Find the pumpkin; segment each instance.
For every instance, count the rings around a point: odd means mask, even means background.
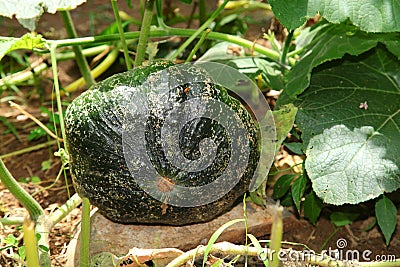
[[[148,65],[114,75],[100,82],[73,100],[66,110],[66,122],[67,147],[70,157],[70,167],[75,188],[79,195],[88,198],[93,205],[97,206],[102,214],[111,220],[122,223],[150,223],[178,225],[207,221],[228,210],[241,198],[248,188],[258,162],[259,155],[258,128],[251,115],[239,101],[228,94],[226,89],[213,83],[204,72],[195,67],[180,68],[170,62],[164,61],[156,61]],[[242,131],[239,135],[233,135],[229,125],[236,120]]]

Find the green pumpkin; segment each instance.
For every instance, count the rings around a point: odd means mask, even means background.
[[[97,84],[74,100],[66,110],[67,147],[70,155],[70,166],[75,188],[79,195],[88,198],[93,205],[97,206],[102,214],[111,220],[122,223],[150,223],[178,225],[207,221],[228,210],[237,202],[241,200],[249,185],[257,166],[260,153],[257,126],[249,113],[239,101],[229,95],[226,89],[209,81],[205,74],[193,67],[184,70],[167,61],[157,61],[149,65],[114,75]],[[233,138],[229,126],[233,117],[238,118],[245,134],[239,138]],[[223,114],[221,109],[229,109],[232,114]],[[218,189],[229,186],[229,190],[225,191]],[[215,114],[217,119],[204,115]],[[193,168],[192,161],[200,165]],[[172,149],[172,154],[165,149]],[[186,188],[194,189],[189,192]],[[239,162],[246,163],[239,166]]]

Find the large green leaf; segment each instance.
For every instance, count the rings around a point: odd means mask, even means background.
[[[299,98],[295,103],[299,108],[296,121],[302,132],[303,141],[307,148],[306,170],[312,182],[313,188],[317,195],[327,203],[339,205],[346,203],[359,203],[376,197],[385,192],[390,192],[400,187],[400,77],[399,73],[400,63],[394,56],[383,47],[379,46],[357,57],[348,57],[344,60],[327,63],[321,66],[313,73],[310,86]]]
[[[56,1],[52,0],[4,0],[0,2],[0,15],[11,18],[15,16],[22,25],[30,31],[34,31],[36,27],[36,22],[38,19],[45,11],[53,14],[57,11],[62,10],[68,10],[76,8],[79,5],[87,1],[85,0],[60,0]]]
[[[297,107],[296,107],[292,104],[288,104],[286,105],[280,106],[280,108],[273,111],[272,112],[274,119],[276,130],[276,152],[278,152],[283,142],[286,138],[288,134],[293,127],[293,123],[294,123],[297,111]]]
[[[317,220],[320,215],[323,205],[322,201],[316,196],[314,192],[311,192],[305,197],[304,202],[304,214],[307,219],[309,219],[312,224],[315,224]]]
[[[337,0],[293,0],[289,1],[275,0],[269,0],[273,11],[276,16],[284,26],[290,29],[294,29],[299,27],[309,18],[319,14],[332,23],[338,23],[349,20],[361,29],[368,32],[391,32],[400,31],[400,1],[394,1],[370,0],[359,1]]]
[[[293,182],[291,190],[293,201],[296,207],[299,214],[300,214],[301,203],[301,199],[302,199],[306,189],[307,183],[307,178],[305,174],[303,173]]]
[[[293,98],[304,91],[309,85],[312,70],[319,65],[330,60],[342,58],[345,54],[358,55],[369,50],[374,47],[380,42],[384,43],[395,51],[400,49],[400,40],[397,34],[390,33],[384,34],[369,34],[359,30],[353,25],[347,23],[343,23],[338,25],[326,23],[317,25],[302,32],[300,36],[296,39],[297,49],[303,48],[304,52],[300,54],[301,59],[291,70],[287,75],[287,84],[284,93],[278,104],[290,101],[287,96]]]

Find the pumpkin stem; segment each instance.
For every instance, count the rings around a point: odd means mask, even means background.
[[[136,67],[141,66],[144,59],[145,55],[150,28],[152,20],[153,12],[154,0],[147,0],[145,4],[145,11],[143,17],[142,22],[137,49],[135,61],[134,66]]]

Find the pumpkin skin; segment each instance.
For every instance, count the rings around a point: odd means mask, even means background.
[[[112,76],[98,83],[78,97],[68,106],[65,117],[67,140],[67,148],[69,152],[71,173],[76,191],[80,196],[88,198],[92,204],[98,207],[101,214],[113,221],[123,223],[145,223],[179,225],[208,221],[231,208],[247,191],[257,165],[259,156],[258,131],[256,124],[248,112],[239,101],[228,95],[226,89],[206,81],[192,82],[166,89],[166,97],[156,100],[150,97],[145,99],[146,104],[150,107],[148,116],[141,122],[144,126],[144,139],[147,156],[153,167],[163,179],[158,180],[157,187],[163,199],[153,197],[140,186],[126,158],[127,149],[123,139],[126,115],[132,107],[128,104],[137,101],[135,96],[137,88],[159,72],[168,69],[178,81],[184,75],[204,75],[188,70],[184,73],[169,62],[157,61],[145,66]],[[205,138],[210,139],[217,145],[214,160],[207,168],[197,171],[186,171],[172,163],[163,151],[162,128],[167,116],[175,104],[181,104],[199,97],[207,101],[215,100],[224,103],[237,115],[246,131],[246,140],[236,141],[249,147],[249,154],[246,160],[246,167],[238,182],[233,186],[231,190],[216,200],[203,205],[189,206],[170,205],[167,198],[176,184],[186,187],[198,187],[216,181],[223,172],[232,171],[228,164],[231,155],[232,143],[226,130],[215,120],[209,118],[201,117],[191,120],[182,127],[178,140],[182,155],[190,160],[199,158],[201,142]],[[143,180],[147,177],[139,177]]]

